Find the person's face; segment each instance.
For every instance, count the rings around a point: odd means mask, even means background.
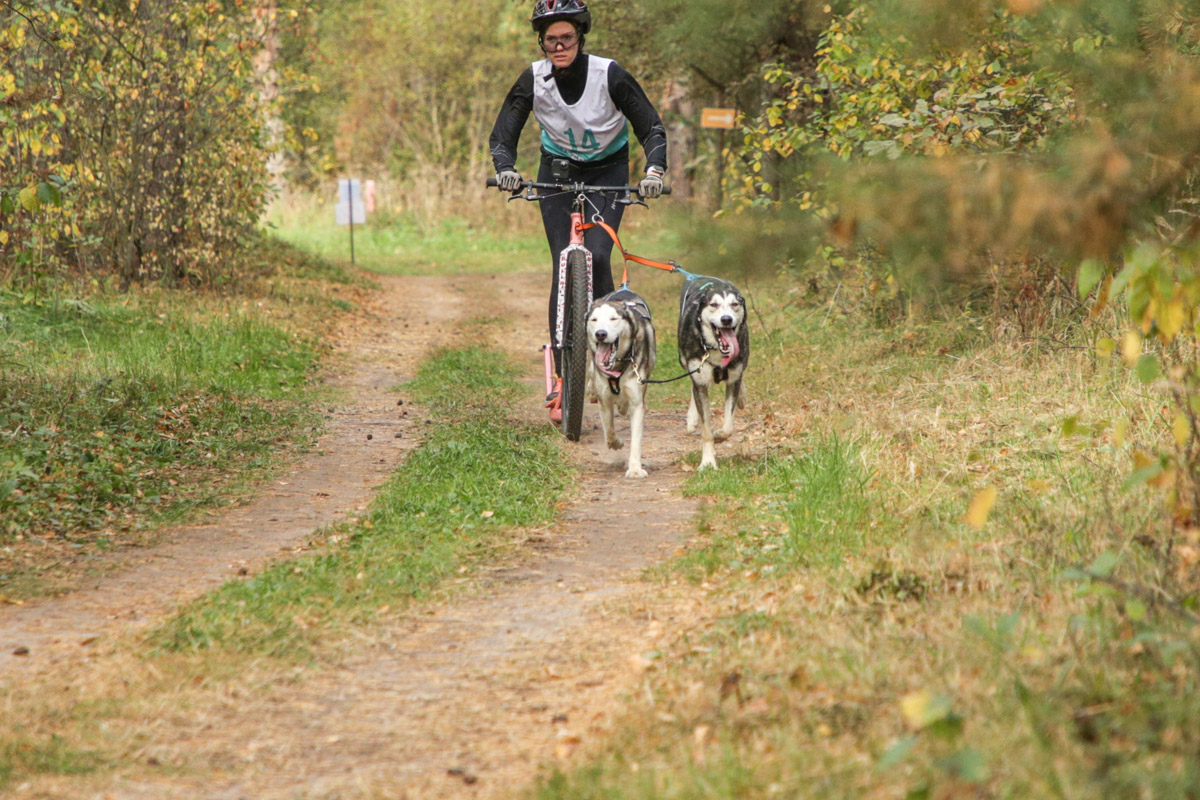
[[[560,20],[553,23],[546,29],[542,41],[542,47],[543,51],[555,67],[560,69],[569,66],[577,57],[579,50],[579,35],[574,25],[569,22]]]

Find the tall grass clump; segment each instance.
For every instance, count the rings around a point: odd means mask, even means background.
[[[856,446],[833,436],[814,440],[808,450],[784,454],[771,453],[755,459],[731,460],[719,469],[695,473],[684,488],[687,495],[708,497],[715,500],[701,527],[713,534],[710,545],[686,555],[683,563],[706,572],[731,564],[772,565],[787,569],[838,564],[846,552],[861,552],[869,540],[871,500],[866,476]],[[728,520],[724,512],[731,504],[739,508],[741,525],[734,531],[722,530]]]

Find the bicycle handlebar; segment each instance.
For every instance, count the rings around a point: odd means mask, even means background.
[[[587,192],[636,194],[640,195],[639,186],[593,186],[581,182],[559,183],[544,183],[532,181],[521,181],[520,186],[527,190],[534,189],[551,191],[572,192],[578,193]],[[498,188],[498,180],[494,177],[486,179],[486,186],[490,188]],[[670,187],[664,187],[661,194],[666,195],[672,194]]]

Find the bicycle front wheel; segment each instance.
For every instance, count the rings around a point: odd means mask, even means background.
[[[561,430],[570,441],[578,441],[581,434],[587,371],[586,315],[590,303],[586,255],[577,249],[570,253],[567,260],[567,299],[564,324],[564,343],[562,357],[562,417]]]

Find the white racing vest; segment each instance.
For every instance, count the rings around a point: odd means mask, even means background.
[[[589,55],[585,89],[579,101],[569,106],[563,99],[551,74],[552,64],[546,59],[533,63],[533,110],[542,129],[541,140],[542,149],[553,155],[579,161],[595,161],[611,155],[628,143],[627,119],[616,107],[610,96],[608,82],[608,69],[613,60]]]

